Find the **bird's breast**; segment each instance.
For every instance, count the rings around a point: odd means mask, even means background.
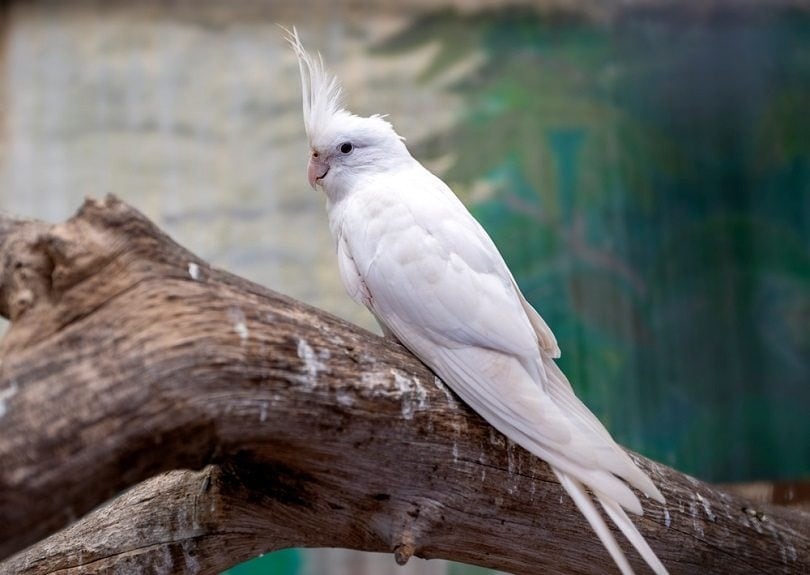
[[[443,250],[437,239],[405,203],[381,200],[374,200],[365,207],[363,238],[359,238],[364,247],[366,270],[383,263],[389,267],[394,267],[404,274],[418,273],[423,280],[429,283],[437,283],[447,262]]]

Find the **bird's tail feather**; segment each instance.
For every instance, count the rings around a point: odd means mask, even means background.
[[[645,560],[657,575],[665,575],[669,572],[667,570],[627,515],[620,505],[603,495],[596,493],[597,498],[608,515]]]
[[[573,477],[559,470],[552,468],[560,482],[572,499],[579,510],[587,520],[619,568],[623,575],[633,575],[634,572],[627,559],[587,491],[582,483]],[[634,525],[620,505],[610,498],[597,492],[596,497],[608,515],[645,560],[657,575],[668,575],[666,569]]]
[[[586,491],[583,485],[577,480],[565,473],[552,468],[559,480],[574,502],[579,510],[585,517],[619,568],[623,575],[634,575],[634,572],[619,545],[600,514],[593,501]]]
[[[578,418],[578,422],[584,424],[597,438],[601,438],[605,447],[602,451],[606,456],[599,461],[605,469],[622,478],[636,488],[662,504],[665,502],[664,497],[648,476],[636,466],[629,457],[613,440],[604,426],[573,393],[571,384],[553,360],[549,357],[543,355],[541,367],[551,383],[546,390],[555,401],[566,409],[568,413],[575,414]]]

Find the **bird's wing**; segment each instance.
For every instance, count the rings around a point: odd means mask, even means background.
[[[546,324],[533,321],[498,250],[477,223],[439,179],[418,176],[414,178],[390,178],[383,188],[355,194],[356,205],[348,221],[347,246],[370,293],[372,311],[399,339],[452,386],[461,397],[495,427],[554,466],[608,495],[632,512],[642,511],[637,498],[614,473],[652,494],[657,492],[647,477],[640,472],[576,396],[564,376],[553,366],[550,374],[545,361],[554,363],[541,351]]]
[[[534,329],[541,349],[551,358],[559,358],[561,354],[556,338],[548,325],[532,305],[528,302],[520,291],[516,283],[513,278],[513,285],[515,290],[519,295],[522,306]]]
[[[449,346],[470,345],[485,347],[522,357],[535,357],[539,343],[533,325],[527,316],[508,270],[488,236],[476,227],[477,223],[457,199],[423,192],[415,194],[400,189],[404,184],[389,181],[384,189],[375,189],[368,193],[355,193],[340,232],[345,241],[346,258],[354,261],[358,274],[364,279],[373,300],[372,311],[382,313],[381,320],[394,315],[417,331],[430,332],[432,338]]]

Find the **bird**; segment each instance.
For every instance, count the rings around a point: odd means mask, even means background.
[[[493,240],[448,186],[413,157],[385,115],[363,117],[349,112],[343,105],[343,89],[336,76],[327,71],[320,52],[315,57],[305,50],[296,28],[284,31],[297,57],[302,93],[304,126],[310,149],[306,176],[311,187],[323,191],[341,279],[349,296],[372,312],[385,335],[400,342],[441,378],[462,400],[501,433],[547,463],[624,575],[634,572],[596,505],[595,500],[657,575],[668,572],[626,513],[644,514],[640,501],[629,485],[664,505],[665,499],[653,482],[633,461],[574,392],[573,387],[555,362],[561,352],[552,330],[523,294]]]

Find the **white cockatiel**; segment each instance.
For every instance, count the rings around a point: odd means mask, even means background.
[[[386,334],[397,339],[423,361],[469,405],[498,430],[530,452],[547,461],[624,574],[633,572],[586,487],[656,573],[667,571],[625,513],[643,514],[640,502],[627,483],[663,504],[664,498],[649,478],[639,469],[580,400],[554,361],[561,354],[550,328],[522,295],[495,244],[444,182],[415,160],[390,124],[380,116],[358,117],[341,108],[341,89],[336,79],[325,71],[322,60],[306,53],[294,29],[289,39],[299,59],[303,96],[303,118],[311,150],[308,168],[308,182],[325,193],[331,231],[335,241],[342,280],[350,296],[373,312]]]

